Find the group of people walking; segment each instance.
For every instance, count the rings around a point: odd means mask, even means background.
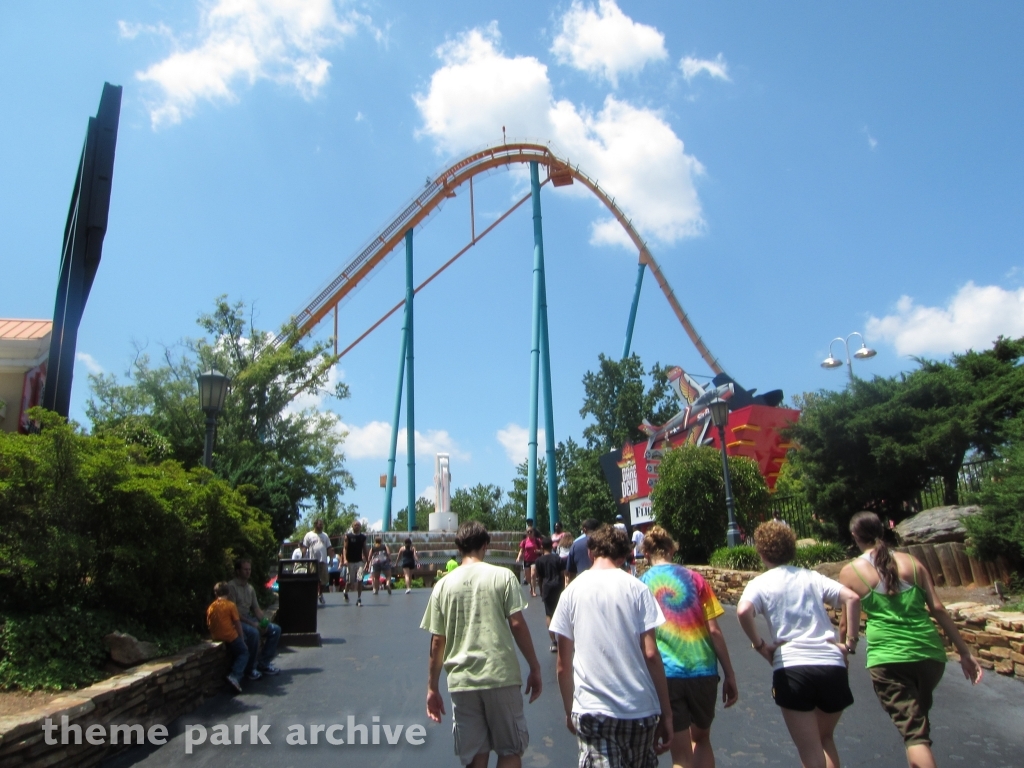
[[[740,696],[730,656],[718,620],[724,611],[709,584],[698,573],[673,562],[677,546],[666,531],[654,525],[640,541],[632,541],[624,528],[586,521],[583,535],[572,541],[563,561],[561,540],[540,539],[529,561],[531,594],[543,598],[567,729],[577,737],[580,768],[654,768],[661,753],[671,752],[673,766],[708,768],[715,763],[710,737],[717,701],[730,708]],[[796,548],[795,535],[786,524],[772,520],[759,526],[752,538],[766,570],[747,584],[737,607],[738,620],[754,651],[772,665],[772,694],[805,768],[838,768],[840,763],[833,733],[844,709],[853,703],[846,670],[859,641],[861,611],[867,616],[867,664],[877,697],[903,738],[910,768],[934,767],[928,722],[933,693],[945,668],[945,647],[933,624],[933,617],[958,651],[964,675],[975,684],[983,674],[934,591],[929,574],[912,556],[888,550],[882,524],[872,512],[861,512],[851,520],[851,537],[864,554],[844,568],[837,581],[791,564]],[[524,691],[532,703],[542,694],[541,670],[522,611],[527,605],[514,572],[484,562],[491,537],[479,522],[462,524],[455,539],[463,563],[435,586],[420,626],[431,634],[427,700],[427,715],[439,723],[446,711],[439,689],[440,671],[447,671],[457,754],[462,764],[485,768],[490,752],[497,752],[499,768],[517,768],[529,743],[516,647],[530,666]],[[627,569],[637,546],[650,565],[638,580]],[[826,612],[826,604],[842,612],[838,633]],[[763,636],[754,617],[763,616],[769,631]]]

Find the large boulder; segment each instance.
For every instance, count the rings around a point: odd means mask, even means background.
[[[159,648],[155,643],[137,640],[133,635],[114,632],[104,637],[104,641],[109,651],[111,659],[116,663],[123,666],[134,666],[159,655]]]
[[[933,507],[903,521],[896,526],[895,532],[900,544],[904,546],[918,544],[934,544],[948,542],[964,542],[966,538],[966,530],[962,522],[962,518],[977,514],[981,509],[977,506],[955,506]]]

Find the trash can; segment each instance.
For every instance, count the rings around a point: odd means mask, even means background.
[[[279,605],[276,622],[281,628],[283,634],[312,634],[317,632],[318,586],[319,577],[317,560],[280,560],[278,573]]]

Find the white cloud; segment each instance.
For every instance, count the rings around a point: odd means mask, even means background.
[[[1009,291],[998,286],[978,286],[969,281],[950,300],[946,307],[928,307],[915,304],[910,296],[903,295],[896,304],[896,312],[882,318],[870,317],[865,331],[869,337],[892,343],[899,355],[947,354],[966,350],[988,348],[999,335],[1018,337],[1024,335],[1024,288]]]
[[[614,0],[599,0],[596,8],[584,6],[579,0],[575,0],[562,18],[561,32],[554,39],[551,51],[560,63],[568,64],[582,71],[607,79],[613,86],[617,86],[619,73],[637,73],[650,61],[659,61],[667,58],[663,35],[654,27],[637,23],[623,13]]]
[[[89,373],[97,375],[105,373],[105,369],[103,367],[94,357],[87,353],[83,352],[76,352],[76,360],[84,364]]]
[[[299,413],[304,410],[311,409],[319,411],[323,408],[326,398],[335,390],[338,380],[344,378],[344,370],[334,366],[328,372],[328,377],[324,387],[319,390],[303,392],[297,396],[285,407],[283,414],[287,416]]]
[[[198,101],[232,102],[237,100],[236,88],[243,82],[250,86],[261,79],[296,88],[304,98],[311,99],[327,81],[330,64],[321,54],[356,33],[360,25],[373,28],[369,18],[353,11],[340,13],[337,0],[212,0],[201,4],[199,31],[189,38],[191,44],[182,44],[162,25],[156,28],[120,22],[121,36],[131,39],[141,32],[154,32],[172,37],[174,50],[169,56],[135,75],[139,80],[155,84],[161,95],[149,110],[153,127],[178,123],[193,112]]]
[[[372,421],[364,426],[357,426],[342,424],[341,428],[348,433],[344,448],[346,457],[350,459],[387,459],[390,445],[391,425],[383,421]],[[470,460],[470,455],[457,447],[453,439],[446,430],[428,430],[424,433],[416,429],[416,456],[433,458],[435,454],[441,452],[448,453],[454,458],[466,461]],[[407,431],[403,426],[399,431],[397,442],[397,455],[406,456],[406,439]]]
[[[430,137],[442,153],[455,154],[498,141],[503,125],[509,138],[541,140],[592,176],[620,205],[645,237],[668,243],[703,231],[701,208],[693,179],[704,172],[701,163],[685,152],[683,143],[658,111],[638,107],[609,94],[600,111],[595,113],[564,100],[555,101],[545,65],[533,57],[507,56],[499,50],[500,34],[495,22],[486,28],[471,30],[437,49],[443,65],[432,74],[428,91],[413,97],[424,121],[420,134]],[[619,244],[633,248],[619,226],[609,218],[594,223],[591,242],[599,244]],[[575,194],[590,194],[575,186]]]
[[[871,150],[875,150],[878,144],[877,140],[870,132],[866,125],[862,130],[866,137],[868,145]]]
[[[510,423],[503,429],[499,429],[496,434],[496,438],[503,447],[510,461],[517,466],[528,458],[529,440],[528,428],[520,426],[514,423]],[[545,431],[541,427],[538,431],[538,451],[543,450],[545,438]]]
[[[731,81],[728,72],[728,66],[724,59],[723,54],[719,53],[714,60],[699,59],[694,57],[685,57],[681,60],[679,65],[684,77],[688,82],[701,73],[705,73],[715,79],[720,79],[726,81]]]
[[[424,488],[424,490],[420,493],[418,498],[422,498],[434,504],[435,498],[435,488],[432,482],[430,485]]]

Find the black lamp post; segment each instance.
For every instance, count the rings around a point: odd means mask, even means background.
[[[204,457],[204,466],[210,469],[212,461],[212,455],[217,418],[223,409],[228,388],[231,382],[230,378],[214,370],[210,370],[197,376],[198,381],[201,407],[206,415],[206,431]]]
[[[718,430],[721,448],[722,459],[728,521],[727,534],[727,546],[732,549],[740,544],[740,533],[735,518],[734,500],[731,487],[731,482],[726,450],[725,435],[725,427],[728,421],[728,403],[720,399],[716,399],[709,404],[712,423]]]

